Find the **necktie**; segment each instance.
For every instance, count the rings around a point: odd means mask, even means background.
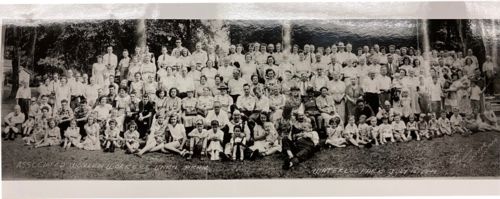
[[[111,65],[110,61],[111,63],[111,55],[112,54],[108,53],[108,65]]]

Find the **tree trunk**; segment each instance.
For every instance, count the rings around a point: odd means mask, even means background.
[[[32,64],[31,66],[33,70],[34,68],[36,63],[35,56],[36,45],[37,37],[37,28],[35,25],[34,29],[33,42],[32,40],[31,53]]]
[[[20,55],[20,49],[18,33],[18,27],[14,26],[13,34],[14,44],[12,60],[12,87],[9,99],[14,99],[16,95],[19,85],[19,75]]]

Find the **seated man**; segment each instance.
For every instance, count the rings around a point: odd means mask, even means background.
[[[289,136],[284,136],[282,143],[282,152],[285,158],[283,169],[287,170],[301,162],[303,162],[312,157],[317,150],[318,152],[319,137],[316,131],[313,131],[311,123],[307,123],[302,126],[303,130],[296,129],[292,130]]]
[[[21,126],[22,124],[25,120],[25,115],[21,112],[21,108],[19,105],[15,105],[14,108],[14,112],[9,113],[5,118],[4,121],[4,128],[2,136],[5,140],[11,139],[9,140],[15,140],[16,136],[15,134],[17,133],[21,133]]]

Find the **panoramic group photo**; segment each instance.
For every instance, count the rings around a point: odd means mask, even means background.
[[[161,19],[80,19],[64,20],[21,19],[2,21],[3,70],[1,103],[2,137],[2,180],[39,180],[43,179],[94,180],[175,180],[337,178],[500,177],[500,126],[497,117],[500,113],[499,43],[500,35],[500,19],[321,19],[299,20]]]

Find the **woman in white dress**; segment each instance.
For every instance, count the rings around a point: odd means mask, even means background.
[[[107,70],[106,67],[103,62],[103,58],[102,55],[98,55],[100,56],[97,56],[97,63],[94,63],[92,67],[92,76],[95,80],[95,84],[100,85],[104,85],[105,79],[105,71]]]
[[[240,64],[240,69],[242,76],[242,77],[245,81],[250,82],[251,80],[251,76],[257,72],[257,66],[255,63],[255,61],[253,61],[252,56],[249,52],[245,56],[245,62],[241,63]]]
[[[214,68],[214,61],[210,60],[208,60],[206,64],[206,67],[202,68],[201,73],[202,75],[206,76],[207,80],[207,82],[209,85],[213,85],[214,83],[215,76],[218,72],[217,69]]]
[[[155,77],[156,73],[156,66],[155,64],[151,62],[151,60],[149,56],[145,56],[143,60],[143,62],[141,70],[142,76],[147,78],[147,76],[151,76]]]

